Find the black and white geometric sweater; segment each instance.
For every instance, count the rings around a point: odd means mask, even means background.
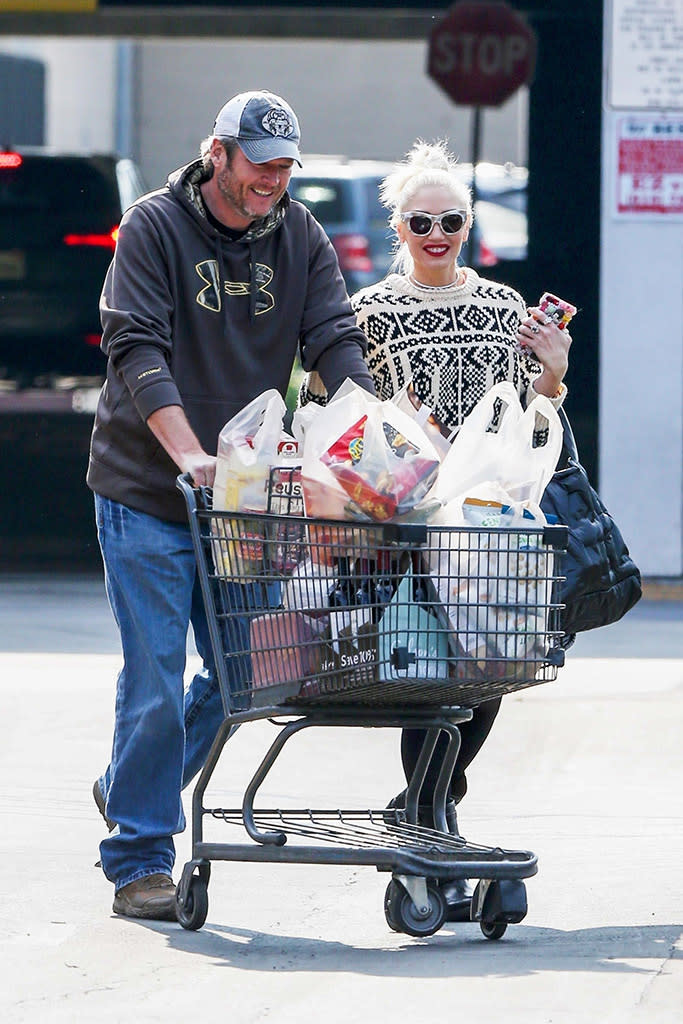
[[[438,290],[418,288],[404,275],[392,274],[382,281],[355,294],[351,300],[359,325],[368,339],[367,361],[379,398],[388,400],[411,380],[418,397],[431,408],[438,421],[451,430],[458,427],[492,385],[509,380],[515,387],[524,406],[534,397],[532,382],[542,371],[540,363],[519,351],[515,337],[520,321],[528,315],[522,297],[510,287],[481,278],[473,269],[465,268],[465,283]],[[300,403],[325,401],[324,387],[317,374],[309,374],[302,387]]]

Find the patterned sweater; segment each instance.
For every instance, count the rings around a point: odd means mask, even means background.
[[[520,295],[510,287],[481,278],[473,269],[467,267],[465,283],[442,290],[425,290],[414,286],[407,276],[392,274],[382,281],[355,294],[351,300],[359,325],[368,339],[367,361],[379,398],[388,400],[412,379],[415,392],[422,401],[431,407],[437,420],[450,430],[457,429],[476,404],[493,385],[502,381],[512,382],[525,406],[536,395],[531,384],[543,370],[536,360],[520,352],[515,337],[520,322],[528,313]],[[300,397],[301,404],[310,401],[325,403],[325,392],[320,380],[314,372],[304,379]],[[559,406],[567,393],[565,387],[553,404]]]

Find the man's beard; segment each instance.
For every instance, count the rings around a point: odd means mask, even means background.
[[[226,168],[216,176],[216,183],[219,191],[223,197],[233,208],[240,216],[251,219],[259,218],[267,215],[275,204],[277,198],[273,198],[273,201],[265,213],[260,210],[251,209],[247,204],[248,200],[238,191],[234,184],[234,177],[231,172],[230,167],[226,165]]]

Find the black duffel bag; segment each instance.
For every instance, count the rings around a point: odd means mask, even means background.
[[[576,444],[569,420],[561,408],[559,414],[564,430],[563,447],[558,466],[543,495],[541,507],[546,515],[552,515],[569,528],[568,549],[564,557],[562,573],[567,578],[561,585],[559,600],[566,606],[560,614],[560,627],[568,636],[616,622],[634,606],[642,595],[641,577],[619,529],[591,484],[585,470],[579,460]]]

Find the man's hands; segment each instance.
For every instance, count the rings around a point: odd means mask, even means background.
[[[196,487],[203,486],[213,486],[216,472],[216,457],[207,454],[202,451],[196,455],[187,457],[178,465],[183,473],[189,473]]]
[[[216,469],[216,457],[206,453],[193,431],[181,406],[166,406],[157,410],[148,417],[146,424],[179,468],[182,473],[189,473],[195,486],[213,486]]]

